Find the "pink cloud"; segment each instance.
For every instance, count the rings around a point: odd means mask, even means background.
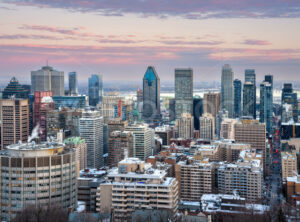
[[[253,39],[247,39],[243,41],[242,44],[249,45],[257,45],[262,46],[267,45],[271,45],[271,42],[263,40]]]

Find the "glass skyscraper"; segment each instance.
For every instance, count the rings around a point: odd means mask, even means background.
[[[271,133],[272,128],[272,124],[273,100],[273,85],[272,87],[273,80],[272,78],[272,82],[269,78],[265,78],[265,81],[260,84],[260,122],[265,123],[266,123],[266,131],[269,133]]]
[[[229,64],[225,64],[222,69],[221,86],[221,99],[222,109],[226,109],[228,112],[229,119],[233,117],[234,109],[234,95],[233,82],[234,74],[230,65]]]
[[[242,102],[241,104],[242,88],[242,84],[241,80],[237,79],[235,79],[234,82],[234,117],[238,118],[239,117],[241,116],[241,108]]]
[[[151,122],[160,119],[160,79],[157,74],[154,67],[150,66],[149,66],[146,71],[143,78],[143,119],[147,121],[147,122]]]
[[[286,103],[287,104],[291,104],[293,107],[293,116],[294,122],[298,122],[298,106],[297,93],[293,91],[293,87],[291,83],[285,83],[283,88],[282,91],[282,105]]]
[[[77,73],[75,72],[70,72],[69,75],[69,91],[70,95],[77,95],[78,93],[78,86]]]
[[[249,116],[254,118],[252,119],[256,119],[256,77],[255,70],[253,69],[246,69],[245,72],[245,80],[243,92],[243,116]]]
[[[88,80],[88,87],[89,105],[92,106],[97,106],[97,104],[102,103],[103,93],[103,86],[102,75],[94,74],[92,74],[90,78]]]

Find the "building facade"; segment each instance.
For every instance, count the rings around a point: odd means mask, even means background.
[[[228,112],[229,119],[233,117],[234,109],[234,93],[233,84],[234,74],[230,65],[229,64],[225,64],[222,69],[221,86],[221,99],[222,109],[226,109]]]
[[[103,91],[103,84],[102,75],[94,74],[92,74],[90,78],[88,80],[88,89],[89,105],[92,106],[97,106],[97,104],[102,103]]]
[[[28,99],[30,91],[24,88],[23,87],[23,86],[19,84],[18,80],[14,77],[10,80],[10,82],[9,83],[3,91],[2,94],[2,99],[8,99],[12,97],[22,99]]]
[[[241,80],[237,79],[235,79],[233,85],[234,83],[234,117],[237,118],[241,117],[242,113],[242,84]]]
[[[271,134],[272,127],[272,123],[273,105],[273,89],[272,85],[268,82],[265,82],[264,80],[264,82],[260,84],[260,122],[265,123],[266,123],[266,128],[267,132]]]
[[[68,78],[69,76],[69,94],[72,95],[78,95],[78,87],[77,72],[70,72]]]
[[[254,119],[256,119],[256,93],[254,93],[256,89],[255,85],[251,82],[246,82],[244,83],[243,92],[243,116],[247,117],[251,117]]]
[[[183,113],[179,119],[178,120],[178,134],[180,138],[189,139],[193,138],[194,134],[194,117],[192,116],[188,113]]]
[[[298,103],[297,94],[298,93],[294,92],[293,87],[291,83],[285,83],[282,90],[282,97],[281,101],[282,105],[286,103],[289,104],[291,104],[293,107],[293,118],[294,122],[298,122]]]
[[[87,168],[87,145],[84,139],[83,139],[79,137],[70,137],[64,140],[64,142],[67,148],[71,148],[75,150],[76,160],[77,165],[78,163],[78,170],[82,170]]]
[[[214,118],[211,114],[207,113],[205,113],[199,118],[200,124],[200,128],[199,132],[200,136],[198,136],[202,139],[211,140],[214,138],[215,134],[214,122],[215,122]]]

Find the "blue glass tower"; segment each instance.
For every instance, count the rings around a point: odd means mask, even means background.
[[[88,80],[88,87],[89,105],[91,106],[95,106],[100,103],[102,102],[103,92],[103,86],[102,75],[92,74],[90,78]]]
[[[150,66],[147,69],[143,79],[143,119],[148,122],[152,122],[160,119],[160,80],[156,72],[154,67]]]
[[[282,106],[284,103],[291,104],[293,107],[293,116],[294,122],[298,122],[298,104],[297,93],[293,91],[293,87],[291,83],[285,83],[283,88],[282,91]]]
[[[255,70],[253,69],[246,69],[245,72],[245,80],[243,92],[243,116],[249,116],[254,118],[252,119],[256,119],[256,77]]]
[[[260,122],[265,123],[266,123],[266,129],[268,133],[271,133],[272,127],[272,123],[273,103],[273,78],[269,78],[271,77],[270,75],[265,77],[265,81],[260,84]]]
[[[241,80],[237,79],[235,79],[234,82],[234,117],[239,118],[241,115],[241,99],[242,85]]]

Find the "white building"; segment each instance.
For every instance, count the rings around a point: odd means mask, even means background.
[[[185,139],[190,139],[194,137],[194,118],[191,114],[187,113],[183,113],[179,119],[177,120],[178,122],[178,129],[179,137]]]
[[[215,134],[214,122],[214,118],[211,114],[207,113],[206,113],[202,115],[203,116],[199,118],[200,126],[200,138],[203,139],[212,140],[214,138]]]
[[[221,124],[220,138],[226,139],[230,139],[233,140],[234,138],[234,125],[239,121],[235,119],[231,119],[227,118],[228,119],[224,119]]]

